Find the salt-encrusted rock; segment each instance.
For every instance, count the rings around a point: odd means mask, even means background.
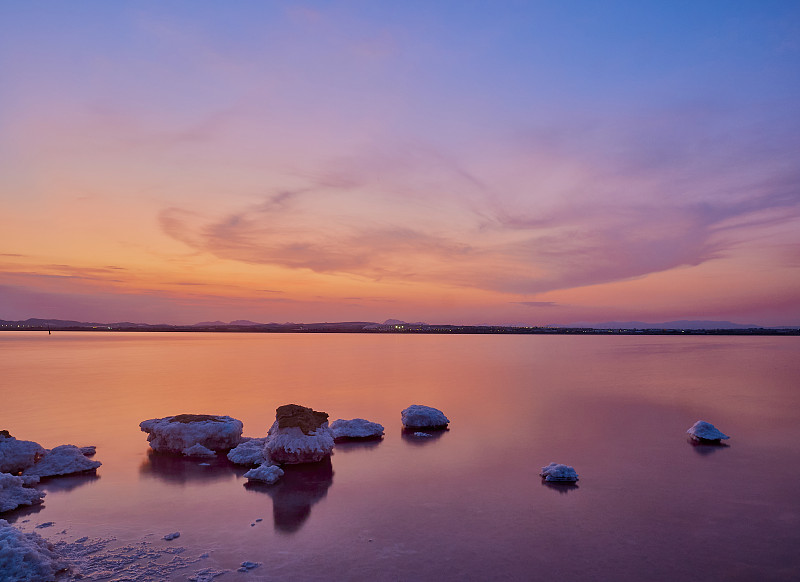
[[[196,457],[215,457],[216,453],[212,450],[209,449],[198,443],[194,445],[183,450],[182,452],[185,456]]]
[[[264,464],[248,471],[243,476],[250,481],[257,481],[269,484],[274,484],[284,475],[284,471],[276,465]]]
[[[260,465],[268,461],[265,450],[267,437],[262,438],[253,438],[241,443],[227,453],[227,459],[236,464],[248,466],[255,466]]]
[[[443,429],[447,427],[449,420],[440,410],[432,407],[420,405],[412,405],[401,412],[401,417],[404,427],[409,428]]]
[[[92,456],[97,453],[96,452],[96,446],[92,445],[88,445],[90,446],[79,447],[79,448],[81,452],[84,456]]]
[[[574,482],[578,481],[578,475],[573,467],[552,462],[550,464],[542,468],[540,475],[548,482]]]
[[[349,420],[341,419],[334,420],[330,425],[333,435],[335,439],[367,439],[380,438],[384,433],[384,427],[380,424],[359,418]]]
[[[36,533],[23,533],[4,520],[0,520],[0,580],[19,582],[46,582],[55,581],[57,573],[67,571],[70,566],[69,562],[55,551],[53,545],[48,542]]]
[[[40,445],[32,441],[27,441],[19,440],[10,435],[8,431],[2,430],[0,433],[0,472],[16,474],[31,466],[47,451]]]
[[[23,473],[24,476],[29,476],[48,477],[78,473],[95,470],[96,468],[100,467],[102,463],[88,459],[77,446],[71,445],[61,445],[50,450],[31,467],[27,468]]]
[[[279,407],[276,411],[276,419],[269,431],[265,451],[269,458],[275,463],[282,463],[293,464],[317,462],[328,456],[332,452],[334,444],[333,434],[327,423],[328,413],[315,411],[309,408],[292,404]]]
[[[24,505],[33,505],[42,503],[46,493],[27,486],[38,483],[38,477],[26,477],[14,476],[8,473],[0,473],[0,513],[12,510]]]
[[[181,453],[186,449],[198,444],[212,451],[226,451],[238,445],[241,439],[243,425],[241,421],[228,416],[184,414],[162,418],[145,420],[139,424],[142,431],[148,433],[148,440],[152,449],[160,452]]]
[[[717,429],[713,424],[700,420],[698,420],[694,425],[687,430],[687,433],[694,439],[701,442],[704,441],[718,442],[722,439],[728,439],[729,437]]]
[[[180,532],[172,532],[174,533],[169,533],[164,536],[163,535],[163,539],[167,541],[171,541],[180,537]]]

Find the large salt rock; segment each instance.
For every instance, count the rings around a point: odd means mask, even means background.
[[[148,440],[152,449],[160,452],[181,453],[197,444],[213,451],[226,451],[236,446],[241,440],[243,425],[241,421],[227,416],[188,414],[182,414],[163,418],[145,420],[139,424],[142,431],[148,433]]]
[[[269,484],[274,484],[284,475],[284,471],[276,465],[262,464],[261,466],[251,469],[244,474],[244,477],[251,481],[257,481]]]
[[[295,464],[317,462],[331,454],[334,446],[333,433],[327,423],[328,413],[315,411],[310,408],[292,404],[279,407],[276,411],[276,419],[269,431],[265,451],[269,458],[275,463]]]
[[[40,445],[32,441],[27,441],[19,440],[11,436],[5,429],[0,432],[0,472],[11,473],[18,473],[33,465],[47,451]]]
[[[578,481],[578,475],[573,467],[552,462],[550,464],[542,468],[540,475],[548,482],[574,482]]]
[[[369,439],[380,438],[384,433],[384,427],[380,424],[359,418],[349,420],[341,419],[334,420],[330,425],[333,435],[335,439]]]
[[[236,464],[250,466],[257,466],[269,461],[266,454],[265,448],[267,437],[262,438],[252,438],[242,442],[234,448],[229,451],[227,455],[228,460]]]
[[[420,405],[412,405],[401,412],[402,423],[406,428],[413,429],[417,428],[438,429],[442,429],[447,427],[449,420],[440,410],[432,407]]]
[[[94,470],[102,465],[99,461],[93,461],[89,459],[84,455],[79,447],[72,445],[61,445],[50,450],[31,467],[27,468],[23,473],[24,476],[53,477],[52,476],[66,475]]]
[[[6,473],[0,473],[0,513],[12,510],[24,505],[33,505],[42,503],[46,493],[26,486],[38,483],[39,477],[24,477],[16,476]]]
[[[52,545],[36,533],[23,533],[4,520],[0,520],[0,580],[4,581],[25,582],[50,582],[56,580],[56,575],[69,569],[70,565],[67,560],[58,554],[54,549]]]
[[[717,429],[713,424],[700,420],[698,420],[687,432],[693,439],[700,441],[713,441],[718,442],[722,439],[728,439],[729,437]]]

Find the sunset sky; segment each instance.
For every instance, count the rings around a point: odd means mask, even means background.
[[[166,323],[245,319],[262,322],[381,321],[388,318],[435,323],[548,324],[626,320],[710,319],[761,325],[800,325],[800,3],[789,1],[542,1],[142,2],[2,0],[0,18],[0,319],[48,318]]]

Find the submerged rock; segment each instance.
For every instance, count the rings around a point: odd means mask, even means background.
[[[698,421],[686,431],[694,439],[700,442],[714,442],[719,443],[721,439],[728,439],[729,437],[717,429],[713,424],[698,419]]]
[[[0,520],[0,579],[18,582],[48,582],[56,580],[56,574],[69,570],[70,566],[69,562],[55,551],[53,545],[48,542],[36,533],[24,533],[12,526],[6,520]]]
[[[310,408],[292,404],[279,407],[276,411],[276,420],[269,430],[265,450],[266,455],[275,463],[295,464],[317,462],[331,454],[334,444],[333,433],[327,423],[328,413],[315,411]]]
[[[276,465],[264,464],[248,471],[243,476],[250,481],[257,481],[269,484],[274,484],[284,475],[284,471]]]
[[[102,462],[89,460],[83,453],[80,448],[74,445],[61,445],[50,450],[31,467],[27,468],[23,473],[24,476],[50,477],[91,471],[101,466]]]
[[[241,439],[243,425],[241,421],[228,416],[184,414],[162,418],[145,420],[139,424],[142,431],[148,433],[148,440],[152,449],[160,452],[175,453],[180,453],[198,444],[212,451],[226,451],[238,445]]]
[[[420,405],[411,405],[401,412],[402,423],[405,427],[410,429],[415,428],[440,429],[446,428],[449,423],[449,419],[439,410],[432,407]]]
[[[19,440],[14,437],[6,430],[0,431],[0,472],[16,474],[29,467],[33,466],[36,461],[46,453],[46,449],[37,443],[32,441]]]
[[[548,482],[564,482],[573,483],[578,481],[578,475],[573,467],[552,462],[550,464],[542,468],[540,475]]]
[[[236,464],[248,466],[257,466],[269,461],[266,454],[265,448],[267,437],[261,438],[252,438],[242,442],[234,448],[229,451],[227,455],[228,460]]]
[[[384,433],[384,427],[380,424],[359,418],[349,420],[341,419],[334,420],[330,425],[333,435],[335,439],[373,439],[382,437]]]
[[[25,505],[34,505],[42,503],[46,493],[28,486],[38,483],[39,477],[24,477],[16,476],[6,473],[0,473],[0,513],[12,510]]]

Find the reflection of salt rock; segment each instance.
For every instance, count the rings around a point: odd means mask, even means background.
[[[46,493],[26,486],[32,485],[38,482],[38,477],[22,477],[16,476],[6,473],[0,473],[0,512],[5,512],[15,509],[19,506],[41,504]],[[0,552],[0,565],[2,565],[2,552]]]
[[[209,449],[198,443],[194,445],[183,450],[182,452],[185,456],[196,457],[212,457],[217,456],[215,452]]]
[[[257,481],[269,484],[274,484],[284,475],[284,471],[276,465],[264,464],[256,468],[250,470],[245,473],[244,477],[251,481]]]
[[[93,470],[101,466],[101,462],[89,460],[76,445],[62,445],[49,450],[45,456],[38,460],[35,464],[24,471],[23,475],[33,475],[41,477],[49,477],[61,475],[66,475]]]
[[[722,439],[728,439],[730,437],[721,432],[713,424],[699,420],[686,432],[693,438],[699,441],[714,441],[718,442]]]
[[[578,481],[578,475],[573,467],[552,462],[547,466],[542,468],[540,474],[547,482],[574,482]]]
[[[384,433],[384,427],[380,424],[359,418],[350,420],[338,419],[332,422],[330,426],[335,439],[359,439],[380,438]]]
[[[27,441],[19,440],[11,436],[8,431],[2,430],[0,433],[0,472],[11,473],[18,473],[31,466],[46,452],[42,446],[32,441]]]
[[[440,410],[432,407],[420,405],[412,405],[400,412],[403,425],[407,428],[417,428],[442,429],[447,427],[449,420]]]
[[[276,411],[276,419],[269,431],[265,450],[272,462],[293,464],[317,462],[331,454],[334,444],[333,434],[327,423],[328,413],[315,411],[310,408],[292,404],[279,407]]]
[[[265,454],[266,437],[262,438],[253,438],[246,441],[242,442],[234,448],[229,451],[227,455],[228,460],[236,464],[250,466],[254,466],[262,464],[268,461]]]
[[[151,448],[159,452],[178,453],[197,444],[213,451],[226,451],[234,447],[240,442],[243,425],[241,421],[227,416],[187,414],[181,414],[159,419],[149,419],[140,423],[141,430],[147,433]]]
[[[55,580],[58,573],[69,569],[69,563],[55,551],[53,545],[48,542],[36,533],[23,533],[4,520],[0,520],[0,576],[2,580],[21,582],[46,582]]]

